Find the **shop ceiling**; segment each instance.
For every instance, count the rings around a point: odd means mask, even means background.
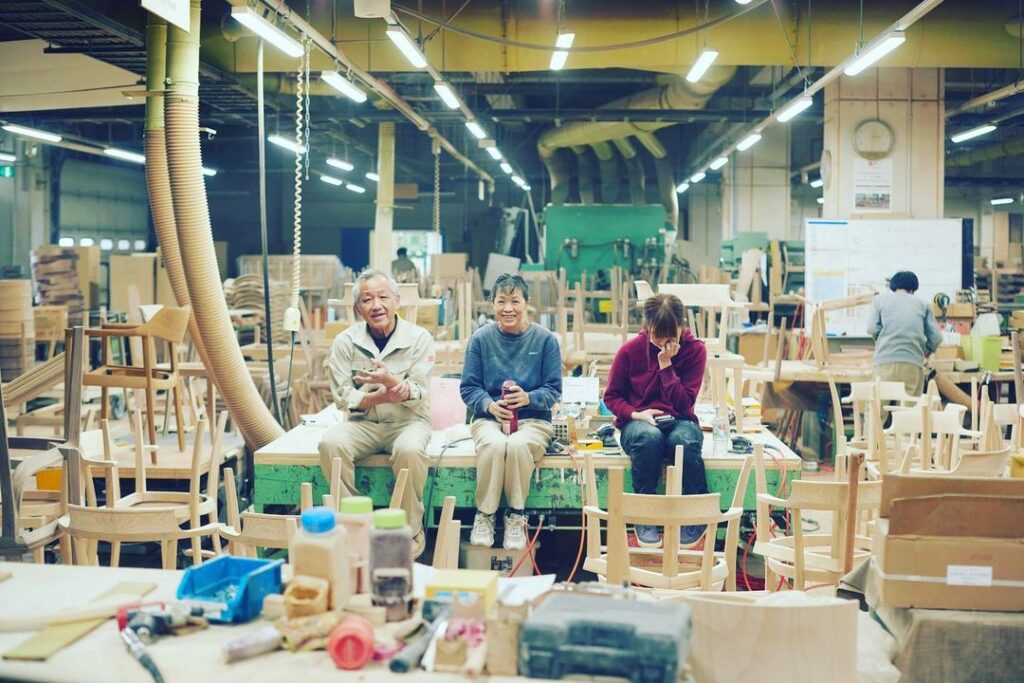
[[[458,0],[407,2],[391,8],[429,60],[491,131],[508,157],[516,156],[527,175],[542,174],[534,143],[543,130],[572,121],[657,121],[677,124],[658,133],[678,165],[741,124],[759,119],[802,89],[804,83],[852,54],[862,36],[869,38],[917,3],[909,0],[865,0],[862,22],[858,4],[849,0],[756,0],[746,7],[731,0],[602,2]],[[136,3],[114,0],[8,0],[0,4],[0,118],[50,128],[114,143],[141,140],[142,100],[122,93],[140,89],[145,62],[145,13]],[[1018,0],[945,1],[908,31],[906,43],[883,61],[884,66],[945,67],[947,110],[952,112],[971,99],[1021,80],[1022,59]],[[494,166],[462,125],[461,117],[438,101],[430,75],[414,72],[384,34],[385,22],[354,18],[352,1],[292,0],[286,3],[358,66],[388,83],[401,97],[479,165]],[[255,75],[256,39],[230,18],[231,5],[223,0],[203,0],[201,91],[203,124],[219,132],[211,147],[252,136],[256,120]],[[377,97],[357,106],[317,82],[313,95],[313,135],[344,151],[373,158],[376,122],[406,118]],[[698,110],[625,110],[601,106],[684,74],[702,48],[718,50],[717,67],[737,66],[736,74]],[[294,61],[268,48],[266,59],[269,127],[288,129],[294,105]],[[968,126],[994,117],[1002,120],[997,137],[975,143],[980,148],[1020,135],[1024,95],[1013,95],[957,115],[950,127]],[[400,126],[399,150],[407,150],[400,173],[429,178],[429,141],[412,126]],[[549,71],[550,50],[529,47],[552,45],[559,28],[577,35],[565,70]],[[325,54],[314,50],[312,71],[337,68]],[[713,28],[668,40],[650,40],[712,23]],[[820,120],[820,97],[802,125]],[[641,47],[601,50],[592,48],[646,42]],[[459,165],[445,157],[446,174],[454,175]],[[793,157],[794,165],[813,161],[813,145],[806,159]]]

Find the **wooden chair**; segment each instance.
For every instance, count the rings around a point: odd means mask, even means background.
[[[453,519],[457,500],[455,496],[447,496],[444,500],[435,540],[432,562],[433,567],[439,569],[457,569],[459,565],[459,557],[461,529],[461,521]]]
[[[881,501],[881,481],[861,482],[862,455],[850,456],[850,464],[836,470],[846,471],[847,481],[823,481],[801,480],[792,481],[792,493],[785,499],[770,495],[767,490],[762,446],[756,444],[754,454],[757,500],[756,541],[753,551],[765,559],[765,586],[775,591],[777,575],[793,581],[795,590],[805,590],[809,582],[836,585],[840,578],[870,556],[871,538],[855,533],[860,515],[876,513]],[[807,533],[803,532],[802,513],[806,510],[832,513],[832,528],[830,533]],[[791,536],[773,536],[771,512],[772,508],[785,509],[791,520]]]
[[[1011,445],[1006,445],[999,449],[990,451],[983,451],[965,450],[960,452],[957,460],[951,470],[929,469],[911,469],[910,464],[910,458],[905,458],[901,473],[906,474],[963,477],[1004,477],[1008,469],[1011,452]]]
[[[920,408],[893,411],[890,427],[884,433],[891,437],[897,453],[901,459],[901,469],[903,461],[915,454],[919,457],[919,468],[950,470],[961,448],[961,439],[978,440],[981,434],[962,427],[966,407],[950,403],[941,411],[932,409],[926,404],[922,404]]]
[[[180,376],[178,372],[177,347],[184,339],[190,314],[190,308],[162,307],[148,322],[141,324],[120,324],[108,323],[97,329],[85,330],[86,337],[103,339],[103,357],[101,366],[84,373],[84,386],[101,386],[102,399],[101,416],[106,418],[109,389],[115,388],[144,390],[146,401],[146,413],[149,442],[156,443],[156,431],[155,408],[157,391],[168,391],[173,394],[175,406],[178,446],[181,451],[185,451],[185,433],[182,409],[182,397],[179,392]],[[135,341],[141,347],[142,367],[112,363],[109,340],[119,337],[130,342]],[[165,371],[157,368],[155,340],[166,342],[170,369]]]
[[[587,551],[584,568],[610,583],[619,584],[625,581],[660,591],[700,590],[704,591],[735,590],[735,563],[743,496],[751,467],[750,459],[744,463],[732,504],[726,512],[721,511],[719,494],[682,495],[682,447],[677,449],[675,464],[666,469],[666,495],[631,494],[623,492],[624,470],[620,467],[608,468],[608,510],[599,507],[594,465],[591,454],[584,452],[587,504],[584,508]],[[627,524],[645,524],[665,527],[663,549],[629,548],[627,542]],[[703,550],[680,550],[679,531],[683,525],[705,525]],[[718,527],[721,522],[727,523],[724,552],[714,551]],[[602,525],[607,529],[607,546],[601,544]]]
[[[283,515],[258,513],[247,511],[240,513],[233,468],[225,468],[224,473],[227,514],[227,525],[220,528],[220,535],[228,544],[228,551],[231,555],[257,558],[257,548],[287,549],[291,538],[299,527],[299,515]],[[300,489],[300,510],[304,510],[312,505],[312,484],[302,483]]]
[[[658,293],[672,294],[678,297],[687,309],[696,309],[693,326],[697,334],[705,343],[709,351],[727,352],[726,342],[729,313],[734,310],[744,309],[748,305],[732,299],[729,284],[667,284],[663,283],[658,285]]]

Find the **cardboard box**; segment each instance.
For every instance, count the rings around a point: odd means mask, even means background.
[[[963,348],[959,345],[942,345],[938,347],[933,355],[933,358],[939,360],[955,360],[963,358]]]
[[[136,305],[156,304],[156,279],[158,254],[154,253],[136,253],[131,255],[114,254],[109,257],[109,306],[111,311],[121,311],[129,314],[129,319],[138,319],[139,312]],[[134,288],[131,298],[128,292]],[[138,296],[138,300],[134,301],[135,292]]]
[[[882,518],[890,517],[892,502],[900,498],[912,498],[950,494],[989,496],[1001,496],[1015,498],[1024,498],[1024,480],[969,477],[929,476],[897,474],[890,474],[883,477],[882,496],[879,513]]]
[[[483,615],[490,613],[497,601],[497,595],[498,572],[467,569],[447,569],[437,571],[427,584],[425,590],[425,596],[429,599],[459,599],[463,601],[473,601],[483,606]]]
[[[460,546],[460,565],[469,569],[497,571],[500,576],[507,577],[522,555],[522,551],[511,551],[500,547],[496,548],[476,546],[464,542]],[[519,577],[527,577],[534,575],[534,568],[533,557],[527,555],[515,575]],[[534,544],[534,556],[540,551],[540,542]]]
[[[993,495],[949,494],[891,500],[890,519],[880,519],[876,525],[872,560],[874,605],[878,607],[1016,611],[1024,610],[1024,533],[1019,522],[1024,518],[1024,498]]]

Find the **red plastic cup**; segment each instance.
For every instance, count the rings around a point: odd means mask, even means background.
[[[353,670],[360,669],[368,663],[373,656],[374,644],[374,634],[372,625],[364,618],[350,615],[337,625],[331,633],[327,647],[328,652],[338,668],[346,670]]]

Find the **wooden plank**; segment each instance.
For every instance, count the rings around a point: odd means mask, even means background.
[[[22,643],[3,654],[3,659],[29,661],[43,661],[62,649],[74,643],[106,622],[107,617],[82,621],[48,626]],[[118,595],[124,595],[127,603],[133,598],[141,598],[155,589],[157,584],[138,582],[123,582],[117,584],[97,597],[96,600],[105,600]]]

